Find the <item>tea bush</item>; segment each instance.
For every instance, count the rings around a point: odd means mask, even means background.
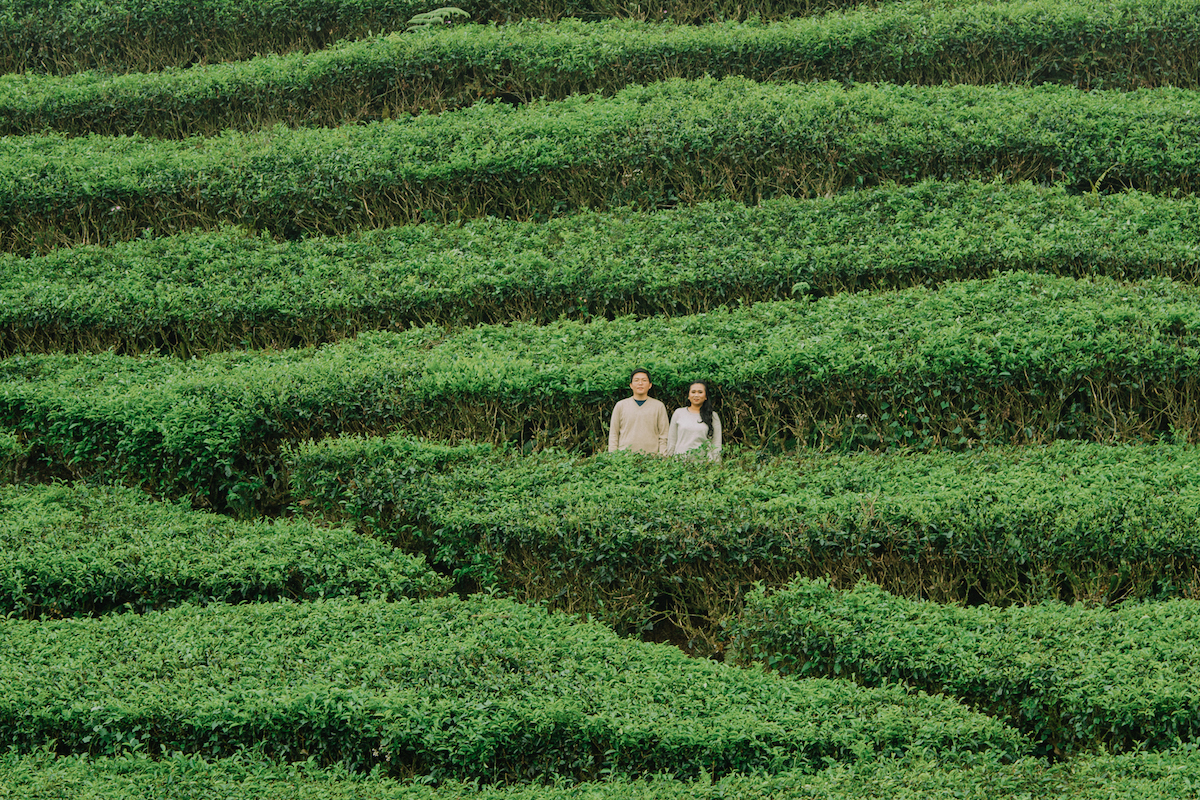
[[[1200,163],[1200,103],[1195,92],[1173,89],[1082,93],[1070,87],[879,86],[832,83],[769,85],[732,77],[629,87],[606,99],[589,95],[513,109],[503,104],[477,104],[461,111],[332,129],[286,128],[171,141],[126,137],[35,135],[0,138],[0,250],[28,254],[64,245],[103,243],[233,223],[291,238],[415,222],[499,216],[525,220],[628,205],[647,209],[727,199],[753,204],[780,196],[812,197],[891,182],[985,179],[1061,184],[1080,190],[1131,188],[1158,193],[1193,193]]]
[[[10,431],[0,430],[0,483],[8,483],[16,480],[21,468],[28,456],[29,448],[18,434]]]
[[[566,318],[696,314],[727,305],[988,277],[995,270],[1026,270],[1081,277],[1099,273],[1131,280],[1165,276],[1194,283],[1200,273],[1200,202],[1192,198],[1169,199],[1136,192],[1074,196],[1057,187],[927,181],[912,187],[890,186],[808,201],[782,197],[753,207],[726,201],[643,214],[630,209],[579,214],[538,223],[485,219],[454,225],[404,226],[333,239],[320,238],[281,243],[233,229],[63,250],[30,259],[0,254],[0,353],[107,350],[136,353],[157,349],[186,357],[229,348],[306,346],[371,330],[430,324],[450,326],[523,320],[543,324]]]
[[[385,595],[387,580],[446,584],[391,547],[422,549],[458,580],[584,612],[653,639],[720,650],[720,629],[757,581],[774,588],[806,569],[847,587],[861,577],[946,600],[1125,599],[1195,594],[1190,445],[1197,439],[1196,290],[1169,282],[1067,281],[1055,275],[1193,279],[1197,123],[1195,81],[1193,0],[1072,4],[913,3],[777,25],[538,24],[423,33],[300,57],[287,54],[393,28],[378,3],[261,6],[212,0],[75,4],[0,0],[0,49],[18,71],[200,67],[151,77],[82,76],[50,85],[31,73],[2,81],[18,125],[138,125],[170,135],[226,128],[241,115],[254,131],[169,142],[39,133],[0,140],[0,250],[23,255],[142,238],[145,274],[123,262],[85,282],[68,265],[53,288],[26,282],[0,304],[28,310],[5,329],[6,349],[161,350],[175,357],[26,355],[0,360],[0,429],[20,480],[98,475],[242,515],[297,511],[353,523],[386,543],[300,521],[230,524],[177,507],[133,507],[137,490],[87,489],[108,504],[86,520],[37,500],[54,525],[13,530],[11,553],[38,551],[47,575],[73,573],[74,545],[98,568],[160,556],[156,545],[131,553],[121,543],[149,533],[167,550],[201,518],[222,533],[156,573],[159,590],[195,564],[197,585],[127,600],[126,614],[50,621],[60,607],[16,604],[0,627],[0,796],[382,796],[408,793],[543,794],[587,796],[1194,797],[1195,741],[1161,754],[1093,755],[1079,748],[1161,746],[1193,736],[1190,665],[1169,654],[1160,714],[1136,694],[1164,675],[1115,631],[1108,641],[1080,636],[1127,681],[1107,691],[1088,673],[1075,688],[1029,670],[1030,738],[955,701],[891,682],[879,689],[692,661],[494,597],[391,602],[320,599],[320,590]],[[585,455],[602,444],[606,411],[643,360],[669,400],[697,376],[715,378],[731,444],[722,467]],[[323,255],[313,235],[436,221],[464,224],[456,233],[424,224],[441,265],[413,275],[412,302],[374,275],[341,296],[288,309],[288,292],[335,295],[346,263],[375,261],[376,247]],[[475,19],[611,14],[646,19],[777,18],[837,4],[651,3],[571,6],[469,7]],[[295,280],[236,280],[208,312],[217,266],[167,268],[183,247],[203,242],[254,279],[263,261],[329,260]],[[995,179],[1057,200],[1003,217],[993,199],[966,200],[936,228],[923,209],[955,182]],[[793,196],[858,210],[815,230],[801,251],[779,248],[764,201]],[[521,281],[450,251],[519,228],[495,217],[539,223]],[[245,586],[219,583],[236,550],[235,575],[280,578],[298,563],[316,599],[222,605]],[[677,268],[584,281],[591,252],[637,252],[650,234],[667,244],[644,252]],[[1065,87],[861,86],[892,72],[896,81],[989,80],[1066,83]],[[1042,615],[1043,643],[1006,645],[1022,669],[1073,629]],[[681,276],[709,240],[728,243],[711,263],[738,279]],[[873,296],[852,292],[981,277],[1015,266],[1037,272]],[[835,76],[827,85],[758,86],[749,79],[774,66],[773,81]],[[83,247],[55,255],[86,270],[111,254]],[[992,208],[995,235],[986,251],[964,246]],[[447,439],[447,445],[348,436],[399,431]],[[702,69],[711,77],[642,87],[625,83]],[[329,342],[322,349],[216,354],[216,350]],[[504,101],[399,120],[414,108],[452,108],[480,97]],[[8,259],[0,274],[53,269],[52,262]],[[766,230],[759,238],[711,239],[723,225]],[[646,210],[679,208],[664,228],[637,219]],[[334,130],[264,126],[378,119]],[[681,210],[713,199],[729,208],[705,219]],[[110,609],[63,587],[80,615]],[[45,488],[5,487],[26,509]],[[117,596],[129,572],[88,589]],[[579,31],[618,54],[613,59],[581,46]],[[788,263],[768,265],[737,253],[778,252]],[[223,67],[210,63],[274,51],[281,55]],[[237,550],[249,530],[269,552]],[[1058,207],[1092,222],[1066,227]]]
[[[1062,84],[1084,89],[1197,88],[1200,74],[1200,4],[1194,0],[1167,0],[1084,4],[1042,0],[1038,2],[963,4],[931,8],[925,3],[899,3],[774,24],[726,23],[695,27],[632,22],[529,22],[499,26],[457,26],[426,35],[398,34],[339,44],[319,52],[263,56],[249,61],[159,72],[117,75],[93,72],[61,77],[9,76],[0,80],[0,135],[52,131],[163,136],[213,135],[227,128],[254,130],[279,123],[330,126],[468,106],[484,98],[514,103],[562,99],[576,93],[612,94],[626,86],[673,78],[742,76],[759,81],[829,80],[934,85],[945,83]]]
[[[898,682],[957,697],[969,706],[1006,721],[1031,735],[1040,753],[1060,756],[1099,748],[1134,750],[1166,748],[1196,741],[1200,724],[1194,689],[1199,678],[1193,644],[1197,636],[1197,601],[1125,602],[1111,608],[1050,604],[999,609],[983,605],[969,608],[897,598],[868,583],[849,591],[835,591],[826,582],[801,579],[770,595],[760,592],[749,596],[744,614],[732,624],[731,653],[740,662],[764,661],[783,674],[846,676],[869,686]]]
[[[802,444],[825,450],[939,449],[1069,439],[1101,441],[1195,440],[1200,430],[1196,289],[1163,280],[1128,284],[1014,273],[927,289],[836,295],[814,302],[766,303],[690,316],[486,326],[454,331],[431,326],[394,333],[374,333],[319,349],[216,354],[203,358],[38,355],[0,359],[0,423],[24,436],[41,468],[115,477],[167,496],[188,495],[219,508],[272,509],[286,502],[286,450],[299,442],[344,433],[388,433],[400,428],[429,438],[519,443],[527,447],[568,446],[588,452],[605,446],[609,407],[624,394],[631,363],[649,367],[664,397],[675,397],[697,375],[713,381],[728,441],[769,448]]]
[[[65,0],[4,0],[0,5],[0,72],[35,72],[66,73],[95,68],[113,72],[144,71],[249,58],[264,52],[314,51],[343,39],[352,39],[384,31],[405,31],[412,16],[440,7],[425,0],[289,0],[280,3],[255,0],[131,0],[80,4]],[[855,6],[851,0],[755,0],[751,2],[678,0],[629,3],[624,0],[535,0],[528,2],[497,0],[464,0],[453,4],[467,11],[474,21],[502,22],[532,17],[555,19],[563,17],[603,18],[612,16],[661,21],[668,16],[683,23],[755,17],[774,19]],[[942,0],[943,5],[960,0]]]
[[[427,9],[427,4],[404,0],[395,3],[376,0],[289,0],[285,2],[258,2],[251,0],[133,0],[84,4],[63,0],[4,0],[0,7],[0,72],[66,73],[95,68],[111,71],[143,71],[249,57],[258,52],[317,49],[337,39],[365,34],[368,29],[397,29],[413,14]]]
[[[1020,800],[1052,794],[1074,800],[1112,800],[1115,796],[1149,800],[1177,800],[1195,791],[1198,769],[1193,750],[1182,748],[1170,753],[1151,752],[1120,755],[1081,755],[1053,766],[1040,759],[1024,758],[1008,764],[982,757],[970,767],[945,767],[920,757],[833,766],[815,773],[784,772],[777,775],[732,775],[716,780],[706,777],[683,784],[660,775],[638,780],[616,779],[572,786],[480,787],[472,783],[446,782],[436,788],[338,769],[318,770],[307,764],[284,765],[246,755],[212,761],[193,755],[160,759],[142,757],[54,757],[42,751],[31,755],[0,755],[0,783],[27,800],[56,800],[68,796],[82,800],[141,800],[168,786],[176,795],[208,800],[247,796],[269,800],[539,800],[576,800],[581,797],[620,800],[715,800],[733,797],[749,800],[858,800],[885,795],[896,800]]]
[[[970,452],[784,456],[768,459],[746,451],[715,465],[607,454],[589,459],[551,452],[526,456],[469,445],[455,448],[401,438],[342,438],[302,447],[292,465],[293,494],[305,511],[423,551],[444,569],[520,598],[599,618],[621,632],[636,634],[658,627],[680,632],[694,652],[711,653],[724,647],[723,627],[741,608],[748,590],[758,582],[777,587],[798,574],[848,587],[866,578],[894,593],[946,602],[1034,603],[1050,599],[1110,602],[1131,598],[1200,597],[1200,554],[1192,534],[1200,520],[1200,463],[1193,447],[1173,445],[1126,447],[1063,442],[1050,447],[1005,447]]]
[[[353,595],[390,598],[431,596],[448,590],[448,580],[434,573],[420,556],[408,555],[346,529],[324,529],[299,520],[241,522],[148,499],[143,491],[117,487],[55,486],[0,487],[0,613],[29,617],[92,614],[115,610],[142,611],[182,603],[294,600]]]
[[[62,754],[186,753],[216,758],[253,750],[281,760],[306,760],[433,782],[454,779],[495,783],[628,777],[664,773],[683,780],[741,772],[816,771],[832,762],[861,763],[917,752],[941,765],[970,764],[979,757],[1008,760],[1023,756],[1029,746],[1019,734],[948,699],[911,693],[900,687],[865,689],[843,681],[796,681],[689,658],[677,650],[623,640],[604,628],[507,601],[481,597],[388,602],[326,601],[187,607],[148,614],[46,622],[0,621],[0,740],[22,752],[50,746]]]

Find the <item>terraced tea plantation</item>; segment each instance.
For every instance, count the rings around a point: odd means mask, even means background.
[[[995,0],[481,1],[443,8],[413,0],[0,0],[0,797],[514,800],[728,798],[1085,798],[1200,798],[1200,0]],[[606,452],[609,415],[637,367],[647,368],[668,411],[685,404],[692,380],[707,380],[725,431],[720,462]]]

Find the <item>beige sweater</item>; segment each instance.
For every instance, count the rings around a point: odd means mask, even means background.
[[[609,437],[609,452],[620,450],[631,450],[637,452],[666,454],[669,421],[665,407],[659,400],[648,398],[640,407],[632,396],[618,402],[613,409]]]

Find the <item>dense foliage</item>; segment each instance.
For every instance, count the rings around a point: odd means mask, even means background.
[[[469,600],[280,603],[198,607],[186,606],[162,612],[49,622],[0,621],[0,738],[25,752],[51,744],[60,754],[185,753],[216,757],[254,748],[278,758],[383,770],[393,776],[508,782],[666,774],[682,779],[745,772],[815,771],[831,761],[854,763],[920,752],[942,764],[969,764],[980,754],[1008,760],[1026,754],[1029,744],[1014,731],[949,699],[911,693],[900,687],[865,689],[843,681],[796,681],[689,658],[677,650],[624,640],[597,624],[577,624],[538,608],[481,597]]]
[[[6,483],[16,479],[28,455],[29,449],[20,436],[11,431],[0,430],[0,483]]]
[[[1195,289],[1167,281],[1123,283],[1016,274],[882,294],[842,294],[811,302],[763,303],[691,316],[483,326],[451,332],[431,325],[398,333],[370,333],[340,344],[307,350],[215,354],[202,359],[54,355],[13,357],[0,362],[0,423],[23,434],[43,465],[80,474],[121,477],[164,495],[191,495],[208,504],[245,510],[277,507],[286,491],[283,450],[299,442],[339,433],[387,433],[398,427],[429,437],[599,448],[606,442],[607,412],[624,391],[630,363],[650,367],[664,398],[680,397],[688,382],[701,375],[713,382],[728,440],[763,447],[805,444],[828,450],[964,447],[989,443],[1043,442],[1063,438],[1111,442],[1166,438],[1193,442],[1198,434],[1200,304]]]
[[[1200,769],[1193,749],[1181,748],[1176,752],[1118,755],[1083,755],[1050,766],[1041,759],[1025,758],[1009,764],[982,757],[970,767],[946,767],[921,757],[832,766],[815,773],[784,772],[777,775],[731,775],[715,781],[706,776],[685,784],[661,775],[635,781],[621,778],[569,786],[479,787],[473,783],[447,782],[436,788],[337,769],[317,770],[308,764],[288,765],[248,756],[208,761],[196,756],[176,756],[159,760],[142,757],[53,757],[43,752],[25,756],[11,754],[0,756],[0,783],[27,800],[145,800],[166,789],[195,800],[227,800],[234,797],[252,797],[262,800],[581,800],[727,800],[856,800],[885,796],[891,800],[1027,800],[1031,797],[1055,796],[1080,800],[1135,798],[1139,800],[1178,800],[1193,793],[1200,780]]]
[[[69,0],[3,0],[0,4],[0,72],[70,72],[97,67],[108,71],[151,70],[249,58],[264,52],[310,51],[376,32],[406,30],[411,17],[441,6],[424,0],[132,0],[80,3]],[[628,18],[693,22],[756,17],[776,19],[854,6],[855,0],[654,0],[642,3],[608,0],[456,0],[453,6],[465,9],[474,20],[499,22],[534,17]],[[940,0],[945,5],[962,0]]]
[[[446,591],[448,581],[432,572],[421,557],[407,554],[344,529],[315,527],[302,521],[242,522],[151,500],[143,492],[112,487],[25,486],[0,488],[0,613],[30,617],[72,615],[121,610],[142,611],[181,603],[260,601],[360,595],[385,598],[422,597]]]
[[[1079,189],[1122,188],[1191,194],[1200,176],[1200,102],[1195,91],[1167,89],[1081,93],[1071,87],[915,86],[820,83],[776,86],[737,78],[669,81],[624,89],[611,97],[581,96],[514,109],[504,104],[478,104],[460,111],[333,129],[284,128],[171,141],[126,137],[35,135],[0,138],[0,250],[29,254],[62,245],[102,243],[232,223],[288,237],[414,222],[496,216],[532,219],[588,208],[673,206],[723,198],[752,203],[778,196],[809,197],[896,181],[992,179],[1061,184]]]
[[[82,133],[181,136],[217,133],[227,128],[260,129],[277,124],[334,125],[463,107],[481,99],[501,99],[509,103],[562,99],[581,92],[611,94],[627,86],[666,78],[740,75],[760,81],[840,80],[861,82],[1007,84],[1059,83],[1087,90],[1200,86],[1200,3],[1195,0],[1144,0],[1083,4],[1055,0],[1022,3],[977,3],[938,8],[922,2],[859,8],[845,14],[788,21],[772,25],[720,23],[700,28],[636,22],[565,22],[456,27],[426,35],[397,34],[341,44],[315,53],[271,56],[180,71],[120,75],[92,72],[63,77],[10,76],[0,80],[0,134],[36,133],[48,130]]]
[[[1199,795],[1195,650],[1200,382],[1198,0],[716,0],[468,0],[465,11],[393,0],[0,0],[0,203],[0,713],[0,795],[27,798],[631,798],[1185,798]],[[608,414],[637,364],[653,370],[656,394],[674,406],[696,376],[710,380],[728,443],[721,465],[603,453]],[[457,23],[404,31],[421,11]]]
[[[1200,633],[1197,601],[1142,603],[1128,601],[1112,608],[1048,604],[1000,609],[987,606],[967,607],[899,599],[868,583],[847,592],[834,590],[822,581],[799,580],[774,594],[753,594],[732,632],[734,654],[742,661],[761,660],[784,673],[848,677],[873,687],[899,681],[925,690],[953,695],[972,707],[1013,723],[1037,742],[1039,752],[1060,755],[1099,747],[1120,750],[1155,749],[1198,741],[1200,718],[1195,687],[1200,682],[1194,644]]]
[[[1047,448],[1005,447],[968,452],[785,456],[768,459],[748,451],[714,464],[608,455],[587,459],[553,452],[524,456],[474,445],[450,447],[398,437],[361,439],[350,437],[302,448],[292,466],[295,497],[303,509],[428,553],[442,568],[529,601],[548,601],[556,608],[592,615],[621,631],[675,631],[697,652],[710,653],[724,646],[722,627],[740,610],[748,588],[757,583],[779,586],[795,574],[829,578],[846,588],[865,578],[901,594],[949,603],[980,602],[1002,605],[1058,600],[1116,601],[1129,598],[1200,597],[1200,550],[1193,534],[1200,522],[1200,456],[1193,447],[1173,445],[1122,447],[1063,442]]]
[[[783,197],[752,207],[726,201],[640,215],[632,209],[578,214],[539,223],[486,219],[455,225],[420,225],[284,243],[234,230],[146,239],[104,247],[74,247],[32,259],[0,254],[0,352],[161,351],[186,356],[239,347],[306,346],[367,331],[433,323],[449,326],[520,319],[545,325],[561,317],[697,314],[724,305],[985,278],[995,270],[1025,270],[1080,277],[1101,274],[1128,279],[1167,277],[1194,283],[1200,275],[1200,202],[1193,198],[1169,199],[1136,192],[1079,196],[1027,184],[923,182],[913,187],[892,186],[807,201]]]

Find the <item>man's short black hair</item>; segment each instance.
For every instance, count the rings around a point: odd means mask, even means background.
[[[652,381],[650,374],[647,369],[639,367],[633,370],[630,374],[630,383],[637,374],[642,373],[646,375],[648,380]]]

